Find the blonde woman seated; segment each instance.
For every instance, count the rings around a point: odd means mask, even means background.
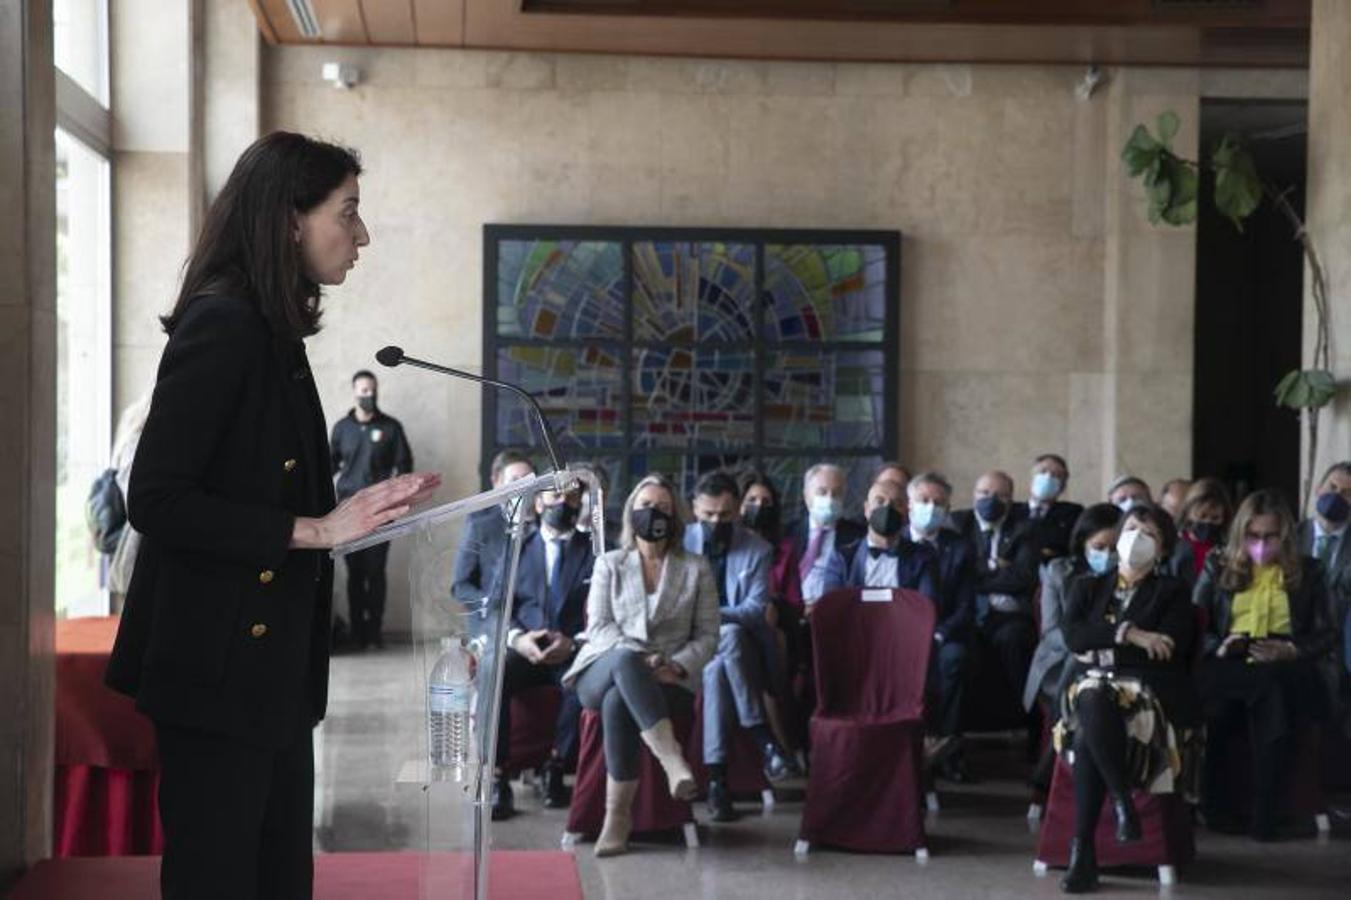
[[[691,706],[702,669],[717,649],[720,621],[718,592],[707,560],[682,548],[685,517],[676,489],[664,475],[649,475],[640,481],[624,504],[621,548],[597,558],[587,604],[587,624],[583,646],[563,682],[574,687],[584,707],[602,712],[607,783],[604,825],[594,849],[598,857],[625,852],[632,824],[631,809],[637,786],[640,740],[645,743],[665,772],[673,798],[692,800],[696,785],[673,730],[669,711],[672,705]]]

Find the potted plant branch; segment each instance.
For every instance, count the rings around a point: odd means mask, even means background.
[[[1307,439],[1307,463],[1302,485],[1301,509],[1307,508],[1315,476],[1320,414],[1336,397],[1337,387],[1330,365],[1328,288],[1324,268],[1303,220],[1288,198],[1293,188],[1280,189],[1260,177],[1251,154],[1238,136],[1228,133],[1218,141],[1207,160],[1201,162],[1180,158],[1170,146],[1181,124],[1174,111],[1165,111],[1156,118],[1156,135],[1142,124],[1136,126],[1121,153],[1131,178],[1141,178],[1146,188],[1149,222],[1183,226],[1196,220],[1201,167],[1205,164],[1215,176],[1214,205],[1241,232],[1245,221],[1265,198],[1289,221],[1294,237],[1300,244],[1311,276],[1310,288],[1316,315],[1316,331],[1310,368],[1291,371],[1273,389],[1277,404],[1303,413]]]

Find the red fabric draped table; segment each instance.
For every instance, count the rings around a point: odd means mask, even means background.
[[[103,678],[118,626],[119,617],[91,617],[59,620],[56,627],[55,698],[54,857],[138,855],[162,853],[163,837],[157,813],[158,764],[152,723],[137,711],[132,700],[105,687]]]

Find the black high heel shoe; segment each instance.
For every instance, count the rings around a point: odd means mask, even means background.
[[[1069,867],[1061,882],[1062,891],[1066,893],[1086,893],[1095,890],[1099,884],[1099,879],[1094,848],[1077,838],[1071,841]]]
[[[1142,833],[1141,826],[1137,814],[1130,796],[1127,794],[1113,797],[1112,801],[1115,818],[1115,838],[1118,844],[1127,844],[1141,841]]]

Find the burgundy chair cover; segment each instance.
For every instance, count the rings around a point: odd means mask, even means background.
[[[727,763],[727,784],[734,796],[753,796],[758,799],[762,791],[768,789],[770,785],[763,772],[763,754],[747,730],[738,727],[733,730],[733,738]],[[686,754],[701,790],[706,792],[708,784],[708,772],[703,760],[703,736],[704,732],[703,695],[702,690],[695,699],[693,724],[688,741],[684,742]]]
[[[602,724],[599,712],[584,709],[581,715],[579,760],[566,831],[592,838],[599,834],[603,823],[606,782]],[[664,772],[644,744],[640,750],[638,787],[633,808],[633,830],[636,834],[672,830],[695,821],[691,804],[672,799]],[[671,718],[677,740],[686,747],[692,726],[692,703],[675,705],[671,710]]]
[[[53,856],[59,858],[78,856],[128,856],[161,854],[164,847],[164,837],[156,806],[159,772],[107,768],[98,766],[62,764],[55,769],[53,802]]]
[[[542,685],[521,692],[511,700],[511,736],[507,760],[504,767],[507,776],[514,776],[525,770],[540,768],[551,755],[558,713],[562,702],[562,694],[560,688],[550,685]]]
[[[900,853],[926,846],[921,807],[921,777],[924,689],[935,619],[933,603],[915,590],[892,590],[890,602],[864,601],[875,591],[852,588],[829,592],[816,603],[811,618],[818,704],[810,722],[812,761],[799,835],[802,840],[855,851]]]

